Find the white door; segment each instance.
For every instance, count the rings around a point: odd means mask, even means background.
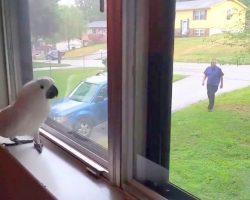
[[[188,35],[188,19],[184,20],[181,20],[181,35],[184,36]]]

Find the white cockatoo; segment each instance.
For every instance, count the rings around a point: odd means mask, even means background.
[[[54,84],[54,80],[49,77],[39,78],[40,79],[33,80],[25,84],[18,95],[16,100],[13,104],[8,106],[0,111],[0,136],[1,136],[13,139],[17,136],[22,135],[28,135],[34,137],[34,146],[40,154],[42,150],[42,145],[41,141],[39,137],[39,128],[46,118],[49,112],[50,108],[50,100],[58,95],[58,90]]]

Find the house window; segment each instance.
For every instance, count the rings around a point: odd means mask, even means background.
[[[4,34],[19,45],[12,53],[13,58],[19,57],[15,54],[24,56],[20,60],[20,66],[12,66],[15,73],[20,76],[22,81],[14,83],[19,86],[32,77],[31,61],[33,61],[33,77],[48,76],[54,78],[59,89],[61,101],[53,101],[50,116],[46,123],[51,128],[55,128],[58,133],[50,132],[60,139],[73,146],[83,153],[91,157],[95,154],[109,170],[111,182],[120,187],[129,191],[130,184],[142,191],[153,199],[169,198],[174,199],[193,199],[195,198],[169,182],[169,156],[170,138],[171,100],[174,30],[175,2],[171,1],[160,0],[156,3],[151,1],[127,1],[109,0],[108,8],[109,40],[108,46],[109,54],[108,61],[108,73],[99,70],[97,66],[89,66],[86,60],[81,60],[80,70],[75,73],[74,69],[78,69],[77,60],[70,57],[82,49],[77,47],[77,40],[72,41],[66,36],[67,47],[60,40],[60,45],[50,44],[51,40],[44,40],[41,36],[48,37],[49,33],[42,28],[42,23],[36,28],[32,21],[42,6],[36,7],[38,2],[30,0],[30,9],[37,8],[36,12],[30,14],[32,37],[32,49],[45,45],[39,52],[33,55],[33,60],[31,58],[31,50],[30,41],[27,21],[23,21],[26,15],[19,10],[14,14],[21,14],[14,19],[21,26],[16,26],[13,22],[11,28],[15,27],[18,31],[11,31],[11,36]],[[92,132],[88,132],[88,121],[84,117],[76,126],[70,127],[69,121],[74,122],[76,114],[68,115],[61,115],[65,110],[66,114],[73,111],[75,106],[80,109],[82,115],[91,108],[92,115],[103,114],[102,109],[108,108],[105,124],[109,124],[108,137],[105,133],[105,126],[99,127],[92,126]],[[67,19],[64,26],[56,24],[50,27],[53,33],[57,28],[62,31],[62,35],[67,34],[64,29],[69,25],[72,32],[74,28],[73,23],[69,23],[71,14],[67,8],[63,7],[67,12]],[[49,13],[51,22],[53,22],[51,12],[57,10],[56,5],[52,3],[52,9],[47,14],[43,12],[45,20]],[[28,5],[16,2],[18,4],[11,4],[14,9],[24,6],[26,12]],[[95,137],[91,135],[94,128],[100,128],[102,135],[95,131]],[[65,47],[59,50],[53,51],[55,47]],[[74,45],[77,50],[71,50],[70,45]],[[41,56],[48,56],[46,60],[38,58]],[[95,54],[87,56],[95,58],[99,56]],[[87,109],[81,108],[85,105],[92,106]],[[122,10],[126,19],[122,20]],[[75,66],[67,66],[73,61]],[[111,106],[103,106],[106,102]],[[105,43],[99,45],[105,48]],[[66,58],[72,61],[66,63]],[[34,37],[35,32],[40,36]],[[65,16],[62,12],[61,20]],[[49,51],[55,52],[49,55]],[[75,9],[73,5],[69,7]],[[154,14],[159,11],[159,15]],[[102,66],[105,70],[107,66]],[[41,31],[45,31],[43,35]]]
[[[205,29],[194,29],[194,36],[205,36]]]
[[[87,148],[91,156],[98,155],[104,167],[108,168],[108,99],[107,92],[108,82],[107,67],[103,60],[107,58],[107,39],[96,42],[95,38],[88,38],[88,42],[94,44],[91,46],[83,47],[81,38],[88,37],[86,26],[92,21],[99,20],[106,21],[106,10],[103,14],[99,8],[100,4],[100,0],[95,0],[83,5],[73,0],[56,2],[49,0],[39,1],[33,0],[29,0],[31,31],[31,38],[33,70],[34,78],[48,76],[54,79],[59,91],[58,98],[51,102],[51,109],[46,124],[52,127],[56,130],[60,130],[61,137],[67,143],[73,145],[80,151],[84,152]],[[92,28],[93,33],[99,33],[98,28]],[[91,12],[91,15],[85,15]],[[41,12],[41,15],[36,14]]]
[[[232,18],[233,14],[232,9],[228,9],[230,10],[227,10],[227,14],[226,19],[229,20]]]
[[[206,20],[207,16],[207,10],[194,10],[193,13],[193,20]]]

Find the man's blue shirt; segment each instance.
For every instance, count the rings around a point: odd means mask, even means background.
[[[221,78],[224,74],[221,69],[222,68],[220,68],[217,66],[209,66],[209,68],[208,66],[204,72],[205,76],[206,74],[208,81],[207,79],[207,84],[211,85],[218,86]]]

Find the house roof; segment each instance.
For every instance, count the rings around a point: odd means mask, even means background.
[[[107,26],[107,22],[105,21],[94,21],[88,24],[88,28],[106,28]]]
[[[188,1],[176,2],[176,8],[177,12],[179,10],[184,10],[199,9],[203,9],[210,8],[216,4],[217,4],[224,1],[225,0],[192,0]],[[234,1],[242,6],[242,7],[247,8],[245,5],[236,0],[231,0]]]

